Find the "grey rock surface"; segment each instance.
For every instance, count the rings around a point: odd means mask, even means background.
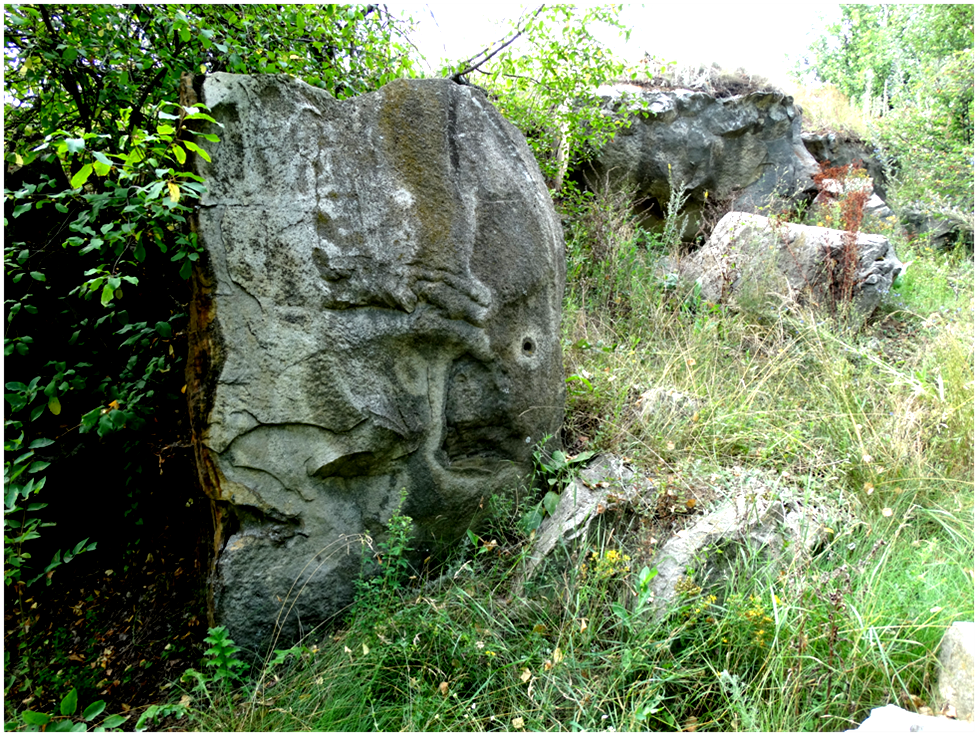
[[[763,297],[771,293],[779,293],[790,299],[826,304],[831,298],[828,260],[839,262],[847,233],[836,230],[776,221],[762,216],[732,211],[722,218],[705,246],[694,252],[679,264],[680,277],[700,283],[702,298],[713,303],[730,298],[743,300],[745,293]],[[893,281],[904,269],[891,243],[882,235],[858,233],[854,243],[858,256],[854,277],[853,306],[857,315],[868,318],[891,288]],[[840,281],[842,276],[836,271],[835,280]]]
[[[974,721],[975,675],[976,628],[974,622],[959,622],[952,624],[943,638],[938,655],[938,678],[937,689],[941,698],[955,713],[958,720]]]
[[[584,175],[596,186],[604,184],[635,191],[654,226],[669,202],[671,181],[681,186],[689,198],[682,214],[687,217],[687,238],[695,234],[707,203],[730,202],[727,208],[758,213],[772,204],[786,204],[814,194],[813,176],[818,170],[817,163],[805,147],[801,137],[801,116],[791,97],[775,92],[759,92],[718,99],[704,92],[685,90],[647,90],[625,84],[600,90],[609,108],[631,117],[632,123],[602,148]]]
[[[188,388],[199,476],[213,503],[216,529],[210,615],[255,657],[264,655],[274,638],[284,647],[348,606],[361,568],[361,535],[379,536],[406,492],[402,513],[413,518],[416,542],[425,552],[458,539],[491,494],[513,492],[532,469],[532,446],[561,425],[564,397],[559,325],[565,271],[561,227],[535,162],[522,136],[474,89],[442,80],[396,81],[376,92],[342,102],[291,77],[214,74],[203,81],[202,100],[223,128],[214,127],[222,142],[208,145],[212,163],[197,159],[207,187],[196,226],[206,256],[194,277]]]
[[[873,709],[867,719],[857,728],[844,731],[842,733],[906,734],[913,733],[936,734],[961,734],[973,732],[975,725],[943,717],[923,715],[905,710],[893,704]]]
[[[514,591],[521,592],[523,584],[531,578],[539,566],[559,543],[572,541],[586,535],[594,519],[603,511],[598,508],[614,505],[618,501],[610,501],[609,496],[629,501],[643,495],[652,496],[652,484],[617,456],[601,455],[593,459],[585,469],[560,492],[560,499],[553,515],[547,515],[538,529],[525,565],[514,586]]]
[[[854,164],[861,164],[873,182],[875,191],[881,199],[885,199],[887,181],[884,166],[874,147],[866,142],[834,133],[802,133],[802,143],[817,162],[828,162],[830,166],[836,167]]]
[[[826,526],[837,518],[833,510],[808,504],[786,489],[780,489],[757,478],[749,489],[745,488],[700,519],[692,526],[678,532],[662,546],[653,560],[657,573],[649,588],[649,611],[654,618],[664,617],[680,594],[679,585],[694,570],[696,586],[703,587],[718,581],[727,573],[729,559],[738,559],[737,547],[746,547],[759,565],[777,565],[785,567],[807,563],[813,550],[827,538]]]

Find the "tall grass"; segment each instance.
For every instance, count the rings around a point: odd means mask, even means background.
[[[264,667],[250,688],[226,693],[219,704],[199,698],[195,726],[220,730],[840,730],[855,726],[876,706],[932,699],[936,648],[948,624],[974,616],[974,407],[973,264],[965,259],[903,249],[903,258],[914,262],[875,320],[857,332],[828,316],[792,306],[764,287],[736,310],[703,301],[669,272],[681,244],[642,232],[624,197],[600,196],[574,202],[568,236],[569,277],[563,335],[569,398],[564,445],[626,455],[644,473],[680,486],[722,490],[726,480],[757,474],[842,511],[811,563],[770,566],[743,549],[723,580],[692,579],[672,609],[659,621],[635,612],[639,561],[654,553],[655,497],[603,515],[591,534],[561,546],[525,585],[517,585],[530,542],[515,523],[526,510],[510,499],[495,498],[489,519],[436,580],[399,574],[409,543],[403,518],[394,518],[382,576],[363,587],[343,626],[305,641],[288,664]],[[659,409],[647,405],[657,387],[684,397]]]

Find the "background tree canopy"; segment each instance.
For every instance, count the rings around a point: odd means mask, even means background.
[[[842,18],[814,43],[798,65],[799,74],[813,73],[817,81],[833,84],[853,101],[871,122],[874,139],[888,159],[896,186],[891,188],[892,205],[946,217],[973,231],[974,211],[973,142],[974,122],[974,6],[970,4],[934,4],[930,5],[842,5]]]

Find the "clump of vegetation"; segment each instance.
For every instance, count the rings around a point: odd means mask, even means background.
[[[871,130],[860,109],[851,102],[838,88],[831,84],[824,84],[820,86],[810,86],[800,85],[792,91],[795,102],[803,112],[802,123],[804,133],[825,134],[832,133],[846,140],[856,140],[867,141],[871,139]]]
[[[888,204],[899,214],[945,220],[974,239],[974,5],[841,5],[842,18],[813,43],[797,67],[798,76],[811,89],[818,83],[833,85],[814,94],[816,100],[827,101],[834,116],[821,119],[822,127],[851,129],[878,148],[888,170]],[[839,96],[846,98],[850,104],[844,106]],[[818,104],[810,112],[820,113]]]
[[[633,79],[620,79],[616,81],[637,85],[651,89],[686,89],[703,92],[718,98],[723,98],[760,92],[782,94],[766,77],[750,73],[744,68],[730,69],[724,68],[715,62],[709,65],[681,64],[677,62],[668,62],[646,55],[642,64],[643,74]]]

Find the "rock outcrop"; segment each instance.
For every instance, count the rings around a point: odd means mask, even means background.
[[[833,168],[853,164],[861,165],[872,181],[875,194],[885,201],[887,180],[884,166],[877,152],[871,145],[857,139],[831,133],[802,133],[802,141],[805,147],[818,163],[828,162]]]
[[[851,274],[851,303],[856,315],[868,319],[904,268],[889,241],[882,235],[858,233],[847,247],[846,238],[852,236],[842,231],[783,222],[748,213],[730,212],[721,219],[706,245],[685,258],[679,265],[680,277],[699,284],[702,298],[713,303],[729,299],[740,301],[753,296],[762,300],[772,293],[779,293],[790,299],[826,305],[846,296],[835,292],[845,281],[844,251],[850,246],[855,251]]]
[[[696,234],[709,203],[745,212],[759,212],[814,196],[813,175],[819,170],[816,161],[806,149],[801,139],[801,116],[791,97],[777,92],[757,92],[724,98],[683,89],[652,90],[621,84],[600,90],[610,111],[631,117],[631,126],[622,129],[581,172],[593,186],[607,185],[635,193],[651,227],[661,221],[669,203],[671,184],[677,185],[688,198],[681,214],[687,218],[686,239]]]
[[[380,535],[406,494],[400,513],[413,518],[416,544],[427,551],[459,538],[491,494],[513,492],[532,469],[532,446],[558,429],[564,410],[559,328],[564,272],[562,233],[542,178],[524,139],[476,90],[443,80],[397,81],[372,94],[341,102],[291,77],[214,74],[203,81],[202,100],[222,127],[213,127],[221,142],[207,145],[212,162],[197,160],[207,186],[196,227],[205,254],[195,277],[188,387],[200,479],[213,504],[216,525],[211,617],[254,656],[262,656],[274,638],[283,647],[348,606],[361,570],[361,534]]]

